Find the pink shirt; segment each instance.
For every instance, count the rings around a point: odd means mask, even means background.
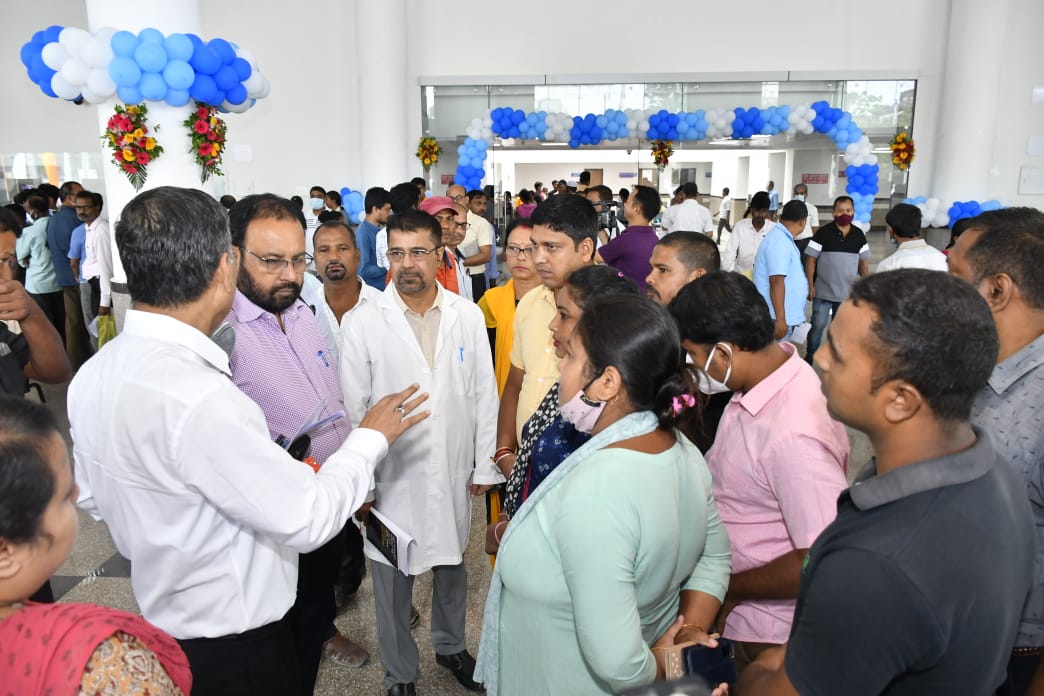
[[[850,448],[845,426],[829,417],[817,374],[796,353],[794,346],[785,342],[781,346],[791,357],[778,369],[745,394],[735,394],[723,413],[714,442],[706,457],[713,481],[713,494],[732,546],[733,574],[761,566],[796,549],[806,549],[835,516],[838,494],[848,486],[845,478]],[[796,600],[764,600],[741,603],[727,618],[724,636],[736,640],[782,644],[788,640]]]

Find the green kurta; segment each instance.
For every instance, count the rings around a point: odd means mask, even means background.
[[[698,590],[723,599],[728,584],[730,569],[729,543],[711,494],[711,478],[700,452],[681,436],[669,451],[654,455],[610,447],[593,454],[544,496],[501,548],[498,559],[504,585],[499,626],[500,655],[499,694],[535,696],[542,694],[580,695],[611,693],[653,681],[656,667],[649,645],[665,632],[678,615],[681,590]]]

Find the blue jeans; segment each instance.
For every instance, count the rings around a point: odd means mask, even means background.
[[[814,355],[821,343],[824,330],[842,303],[838,301],[824,300],[815,297],[812,302],[811,324],[807,344],[806,360],[811,363]]]

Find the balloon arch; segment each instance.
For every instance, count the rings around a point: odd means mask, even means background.
[[[846,192],[853,198],[856,222],[869,228],[871,208],[878,186],[879,167],[869,139],[857,125],[850,114],[823,101],[807,105],[698,110],[687,112],[624,110],[607,109],[604,113],[573,116],[564,113],[540,111],[527,113],[510,107],[494,108],[486,116],[473,118],[467,129],[465,142],[458,147],[458,164],[454,181],[470,189],[480,187],[485,171],[484,164],[494,136],[566,143],[573,149],[618,140],[665,140],[675,142],[694,142],[718,138],[749,139],[756,135],[774,135],[782,133],[824,134],[831,138],[844,155],[847,181]]]

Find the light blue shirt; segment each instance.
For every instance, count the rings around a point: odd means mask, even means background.
[[[80,284],[86,282],[82,272],[84,263],[86,259],[86,245],[87,223],[82,223],[72,231],[68,255],[70,259],[79,259],[78,276],[77,280]]]
[[[55,270],[50,251],[47,245],[47,227],[49,218],[44,217],[37,220],[30,226],[24,229],[16,244],[16,252],[19,264],[26,269],[25,284],[26,291],[32,294],[43,294],[59,292],[61,289],[57,282]]]
[[[808,285],[802,264],[799,251],[793,237],[782,224],[777,223],[766,235],[755,256],[753,280],[759,292],[763,296],[769,307],[770,316],[775,320],[776,316],[771,300],[770,291],[770,276],[785,276],[784,283],[785,292],[784,301],[785,320],[788,326],[794,326],[805,322],[805,310],[808,291]]]

